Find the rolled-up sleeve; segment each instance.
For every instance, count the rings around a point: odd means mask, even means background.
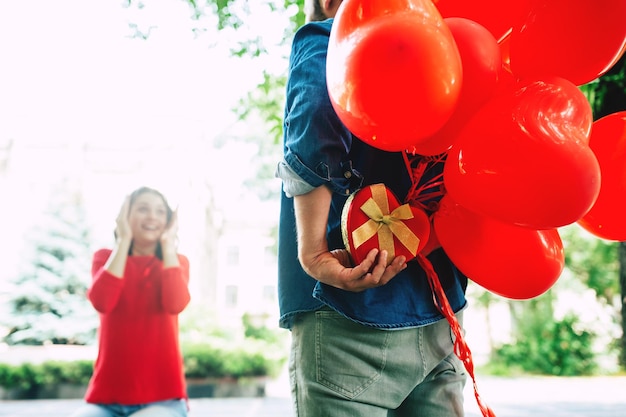
[[[326,82],[326,62],[330,25],[316,22],[308,24],[301,28],[294,37],[288,77],[284,123],[284,157],[276,169],[276,176],[283,180],[283,189],[288,196],[303,194],[319,186],[326,185],[336,192],[347,196],[361,185],[361,176],[352,167],[349,154],[352,144],[353,136],[340,120],[333,108],[328,93]]]

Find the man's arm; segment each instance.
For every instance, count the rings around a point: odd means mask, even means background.
[[[350,266],[349,256],[345,250],[337,250],[330,252],[328,248],[326,234],[328,217],[332,196],[331,190],[325,186],[320,186],[305,194],[295,195],[294,202],[298,240],[298,251],[299,259],[305,271],[311,276],[321,282],[342,289],[356,292],[383,285],[390,281],[395,275],[406,267],[406,260],[404,256],[397,256],[387,268],[387,251],[379,253],[378,249],[372,249],[362,263],[354,267]]]

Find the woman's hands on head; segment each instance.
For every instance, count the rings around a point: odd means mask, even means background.
[[[121,208],[119,213],[116,219],[116,224],[115,233],[117,239],[121,240],[132,241],[132,230],[130,226],[129,220],[130,206],[130,196],[127,196],[124,201]]]
[[[174,248],[177,242],[178,224],[178,207],[172,211],[172,214],[169,222],[160,238],[160,240],[162,247],[170,247]]]

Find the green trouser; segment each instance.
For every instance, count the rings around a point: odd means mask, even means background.
[[[384,330],[360,325],[331,310],[325,309],[316,312],[304,313],[297,318],[292,330],[292,343],[289,367],[292,395],[297,417],[463,417],[463,390],[467,376],[462,363],[453,352],[453,335],[446,319],[426,326],[406,329]],[[462,324],[462,312],[456,316]]]

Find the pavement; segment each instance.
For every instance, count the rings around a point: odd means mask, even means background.
[[[532,416],[559,417],[626,417],[626,376],[581,378],[537,377],[503,378],[479,375],[476,380],[480,397],[493,411],[496,417],[528,417]],[[284,379],[269,384],[264,398],[199,398],[190,400],[190,417],[208,416],[221,417],[288,417],[293,416],[289,391]],[[67,417],[82,404],[82,400],[34,400],[0,401],[0,417]],[[475,398],[472,384],[468,383],[465,394],[466,417],[482,417]]]

